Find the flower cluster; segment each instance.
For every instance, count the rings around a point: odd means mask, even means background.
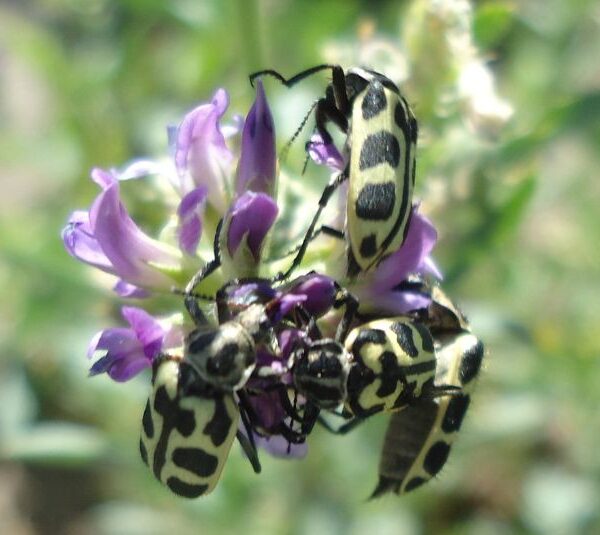
[[[430,256],[438,236],[431,222],[419,212],[419,203],[414,203],[404,243],[374,269],[351,279],[346,276],[344,240],[327,239],[316,256],[302,262],[294,279],[277,286],[272,278],[291,257],[274,255],[276,262],[268,262],[270,234],[278,232],[278,222],[286,216],[306,219],[306,213],[313,214],[317,206],[299,206],[290,215],[276,199],[278,172],[274,123],[261,82],[256,84],[256,98],[246,117],[233,116],[228,124],[224,119],[230,101],[226,90],[218,89],[210,102],[202,104],[186,114],[178,127],[168,128],[170,158],[163,160],[137,160],[122,169],[92,169],[91,178],[101,189],[88,211],[74,211],[61,237],[70,256],[116,277],[114,292],[121,297],[148,303],[147,307],[122,306],[122,314],[129,327],[110,327],[94,335],[87,353],[92,362],[89,375],[107,374],[113,381],[127,381],[152,365],[163,354],[185,355],[187,336],[198,327],[198,317],[185,312],[181,292],[196,273],[206,274],[188,292],[188,298],[212,294],[238,278],[246,280],[228,289],[225,301],[217,296],[217,311],[213,305],[201,306],[214,330],[235,316],[236,312],[258,302],[267,309],[267,319],[276,339],[259,343],[252,373],[239,397],[244,395],[255,418],[252,425],[255,441],[277,456],[302,456],[306,450],[305,438],[308,431],[295,429],[306,407],[301,400],[291,409],[281,395],[293,387],[289,364],[295,350],[317,331],[319,336],[332,336],[339,321],[336,298],[337,290],[342,287],[359,300],[362,312],[388,317],[426,308],[431,303],[431,295],[405,283],[415,277],[442,277]],[[137,225],[124,204],[120,185],[125,181],[135,181],[136,188],[161,188],[170,217],[159,236],[150,236]],[[313,161],[337,173],[347,167],[346,155],[316,134],[306,146]],[[156,311],[156,300],[147,299],[160,294],[171,297],[173,307]],[[318,274],[311,271],[316,265],[322,266]],[[344,191],[340,188],[342,210]]]

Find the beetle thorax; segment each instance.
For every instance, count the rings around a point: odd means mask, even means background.
[[[187,336],[185,358],[204,380],[218,388],[225,390],[234,390],[242,387],[248,379],[254,368],[256,360],[256,350],[254,340],[244,326],[234,320],[223,324],[217,329],[207,331],[199,329],[193,331]]]

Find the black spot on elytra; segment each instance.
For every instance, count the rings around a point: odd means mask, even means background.
[[[394,393],[399,382],[406,386],[407,382],[404,369],[398,364],[397,356],[392,351],[385,351],[380,355],[379,360],[381,367],[381,374],[379,375],[380,385],[376,393],[377,397],[384,398]]]
[[[394,169],[398,166],[400,158],[400,147],[398,141],[394,135],[387,131],[381,131],[374,134],[369,135],[365,140],[361,148],[359,163],[359,169],[363,170],[371,168],[383,163],[386,163]]]
[[[365,328],[360,330],[352,346],[352,352],[355,356],[360,356],[361,351],[363,346],[367,344],[375,344],[382,345],[387,342],[387,338],[385,332],[379,329],[371,329]]]
[[[363,118],[366,120],[373,118],[386,108],[387,102],[383,86],[379,81],[372,81],[369,85],[361,105]]]
[[[190,410],[185,410],[180,408],[174,422],[174,427],[182,436],[187,437],[191,435],[194,431],[196,427],[196,422],[194,412]]]
[[[218,461],[217,457],[207,452],[200,448],[177,448],[173,451],[172,460],[176,466],[202,478],[206,478],[212,476],[215,472],[218,465]]]
[[[347,384],[347,397],[346,401],[349,405],[353,414],[359,417],[365,417],[383,409],[383,404],[379,404],[375,406],[364,408],[359,404],[359,398],[365,387],[371,384],[376,378],[372,369],[360,364],[363,362],[359,354],[355,354],[355,359],[360,365],[352,366],[348,375]]]
[[[423,478],[419,477],[414,477],[416,478],[411,479],[406,485],[404,489],[405,492],[409,492],[419,487],[424,484],[427,480]]]
[[[479,340],[478,343],[465,352],[462,358],[460,368],[460,380],[463,385],[468,384],[479,372],[484,354],[484,348],[482,343]]]
[[[141,457],[143,461],[147,466],[148,464],[148,457],[147,450],[142,440],[140,438],[139,444],[139,448]]]
[[[418,125],[417,120],[413,117],[412,116],[410,120],[411,130],[411,135],[410,137],[412,142],[415,144],[417,143],[418,133]]]
[[[204,494],[208,488],[208,485],[195,485],[186,483],[175,477],[169,477],[166,482],[166,484],[172,492],[180,496],[188,498],[195,498],[200,496]]]
[[[421,338],[421,346],[424,351],[430,352],[434,352],[434,342],[431,334],[428,328],[423,325],[424,324],[418,323],[414,323],[413,325],[418,332]]]
[[[365,258],[369,258],[375,255],[377,251],[377,240],[375,234],[370,234],[364,238],[361,242],[360,248],[359,250],[361,257]]]
[[[428,359],[416,364],[411,365],[406,367],[406,375],[419,375],[435,371],[436,365],[435,357],[434,359],[432,355],[432,358]]]
[[[397,341],[401,348],[409,357],[414,358],[418,357],[419,351],[414,342],[412,329],[407,324],[400,322],[396,322],[391,325],[391,329],[396,335]]]
[[[152,418],[151,413],[150,403],[148,399],[145,407],[142,420],[142,424],[143,430],[145,434],[148,438],[152,439],[154,435],[154,427]]]
[[[465,415],[470,403],[470,396],[466,395],[458,395],[452,397],[449,402],[441,426],[442,430],[447,433],[458,431],[462,424]]]
[[[396,186],[392,180],[384,183],[372,184],[366,184],[359,193],[355,205],[356,216],[364,220],[375,221],[384,221],[390,218],[393,212],[395,206],[396,198],[395,192]]]
[[[185,410],[180,407],[179,398],[171,399],[168,395],[166,388],[162,386],[156,389],[153,407],[155,412],[163,418],[163,423],[154,453],[152,467],[155,476],[159,479],[162,469],[166,461],[166,454],[169,438],[175,428],[184,437],[191,435],[196,425],[193,411]]]
[[[227,411],[224,399],[221,397],[214,398],[214,411],[211,419],[207,423],[203,430],[202,429],[203,434],[209,436],[215,447],[221,446],[227,438],[233,422]]]
[[[438,441],[430,448],[425,457],[423,466],[427,473],[433,476],[437,474],[442,468],[446,462],[450,451],[450,447],[446,442]]]
[[[407,113],[401,101],[397,101],[394,112],[394,120],[396,124],[406,135],[409,130],[409,124],[408,120]]]

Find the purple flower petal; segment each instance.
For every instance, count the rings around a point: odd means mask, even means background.
[[[274,222],[278,212],[278,207],[274,200],[264,193],[247,192],[237,199],[229,216],[230,220],[227,238],[227,248],[230,256],[233,257],[244,238],[255,260],[259,262],[261,248],[264,238]]]
[[[232,153],[227,146],[219,122],[229,105],[229,98],[225,89],[218,89],[214,95],[211,103],[200,105],[186,115],[178,128],[174,159],[177,171],[182,179],[187,170],[195,186],[206,186],[208,191],[208,200],[220,213],[224,213],[226,209],[225,190],[225,180],[234,158]],[[188,191],[194,187],[186,186],[181,190]]]
[[[165,166],[161,163],[150,160],[137,160],[132,162],[121,172],[114,172],[120,181],[136,179],[152,175],[162,174],[165,173]]]
[[[281,357],[283,361],[287,361],[296,347],[300,344],[304,343],[307,339],[307,335],[302,331],[298,329],[285,329],[278,334],[278,342],[279,344]]]
[[[234,286],[231,292],[228,294],[231,300],[241,304],[251,304],[257,301],[262,302],[268,301],[274,298],[277,293],[270,282],[266,281],[257,281],[255,282],[245,283],[238,286]]]
[[[114,328],[104,330],[96,335],[92,341],[88,350],[89,358],[98,350],[106,350],[107,354],[94,363],[90,370],[90,375],[95,375],[106,372],[113,380],[120,382],[127,381],[142,370],[150,366],[151,362],[146,356],[142,345],[131,329],[121,328]]]
[[[93,168],[91,172],[91,176],[92,180],[100,186],[104,190],[111,186],[118,178],[112,173],[104,170],[100,168]]]
[[[266,98],[261,80],[256,83],[256,99],[248,114],[243,128],[241,153],[237,171],[236,192],[238,196],[247,191],[261,192],[273,195],[275,186],[276,160],[275,133],[273,119]]]
[[[437,232],[431,222],[424,216],[417,212],[417,207],[414,207],[412,213],[406,238],[399,250],[393,253],[376,268],[372,282],[372,289],[381,291],[393,288],[407,278],[409,274],[423,271],[430,264],[425,264],[427,257],[433,249],[437,240]]]
[[[123,316],[131,326],[137,338],[143,346],[145,355],[150,359],[160,352],[163,339],[165,335],[165,330],[158,321],[144,310],[136,307],[122,307],[122,314]]]
[[[282,320],[294,307],[307,301],[307,295],[283,294],[277,301],[277,306],[273,306],[270,308],[269,315],[271,321],[275,324]]]
[[[431,257],[427,256],[420,267],[420,271],[426,274],[430,274],[439,280],[443,280],[443,275],[437,265]]]
[[[257,446],[267,451],[271,455],[278,458],[295,458],[300,459],[305,457],[308,450],[308,446],[306,442],[299,444],[289,443],[282,435],[273,435],[266,438],[255,433],[255,441]]]
[[[335,282],[327,276],[315,273],[312,273],[303,278],[304,280],[290,290],[292,294],[304,295],[306,300],[303,304],[304,308],[313,316],[319,316],[325,313],[333,306],[337,292]]]
[[[128,298],[136,298],[140,299],[149,297],[151,294],[146,290],[122,280],[119,280],[113,288],[114,292],[121,297]]]
[[[407,291],[389,291],[377,296],[376,303],[378,308],[386,310],[389,314],[405,314],[411,311],[427,308],[431,302],[431,297],[419,293]]]
[[[141,309],[130,307],[123,307],[122,311],[124,318],[130,323],[131,328],[118,327],[106,329],[96,334],[91,341],[88,350],[88,358],[92,358],[96,351],[106,351],[106,355],[97,360],[90,369],[90,375],[97,375],[101,373],[106,373],[114,380],[120,382],[127,381],[144,369],[150,367],[154,358],[160,353],[165,332],[161,325],[151,316]]]
[[[303,457],[307,451],[307,447],[305,443],[301,444],[291,444],[282,436],[276,433],[279,426],[284,425],[286,420],[288,419],[287,414],[282,405],[279,392],[275,391],[259,393],[248,398],[258,420],[255,424],[262,429],[270,436],[264,436],[255,432],[254,435],[257,445],[265,449],[271,454],[278,457]],[[240,429],[246,434],[245,428],[240,425]]]
[[[280,393],[274,390],[269,392],[265,392],[247,397],[254,410],[257,420],[257,425],[269,432],[275,429],[278,425],[282,423],[286,416],[286,413],[281,403]]]
[[[183,197],[177,210],[179,221],[178,235],[180,248],[185,252],[191,255],[195,254],[202,232],[202,217],[204,204],[207,194],[207,188],[204,186],[200,186],[187,194]]]
[[[431,274],[438,276],[439,272],[429,256],[435,245],[437,238],[437,233],[431,222],[425,217],[417,212],[419,206],[415,205],[412,212],[407,236],[402,246],[379,265],[373,273],[366,274],[361,281],[351,288],[361,303],[391,314],[403,314],[409,311],[427,307],[431,301],[429,296],[417,292],[395,289],[411,274]]]
[[[103,252],[101,247],[93,233],[89,219],[89,212],[85,211],[75,211],[71,216],[67,225],[62,232],[62,237],[64,245],[68,253],[73,257],[83,262],[110,273],[114,273],[114,269],[110,261]]]
[[[333,143],[325,143],[319,133],[315,133],[308,142],[306,148],[311,159],[320,165],[325,165],[334,170],[342,171],[346,168],[346,163],[344,158]]]
[[[93,233],[101,249],[112,265],[112,272],[129,283],[142,287],[167,289],[171,287],[172,281],[153,265],[171,267],[178,270],[181,260],[178,252],[144,234],[135,224],[120,201],[118,182],[114,180],[95,200],[90,211],[90,223]]]

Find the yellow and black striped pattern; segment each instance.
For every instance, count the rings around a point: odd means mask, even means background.
[[[238,428],[239,410],[232,394],[212,391],[201,380],[188,364],[174,359],[165,358],[155,367],[152,392],[147,402],[143,416],[140,449],[142,458],[152,471],[157,479],[168,487],[174,493],[187,498],[193,498],[210,493],[217,484]]]
[[[379,481],[372,498],[391,491],[399,495],[417,488],[439,473],[445,464],[452,445],[458,434],[470,403],[470,396],[481,367],[484,351],[482,343],[472,333],[464,332],[444,342],[437,352],[436,385],[453,385],[461,389],[458,393],[420,402],[399,412],[392,414],[383,445],[379,469]]]
[[[369,81],[367,86],[353,101],[348,142],[350,149],[349,184],[347,203],[347,228],[350,251],[349,272],[366,271],[374,267],[384,258],[402,245],[411,213],[415,173],[415,156],[417,137],[417,122],[408,104],[395,86],[381,75],[354,68],[348,73],[358,72]]]
[[[374,320],[355,328],[349,334],[344,343],[346,349],[352,356],[353,360],[348,378],[345,408],[348,413],[355,416],[363,417],[376,412],[397,410],[421,395],[425,385],[432,385],[436,367],[436,362],[431,334],[423,325],[409,321],[406,317]]]

